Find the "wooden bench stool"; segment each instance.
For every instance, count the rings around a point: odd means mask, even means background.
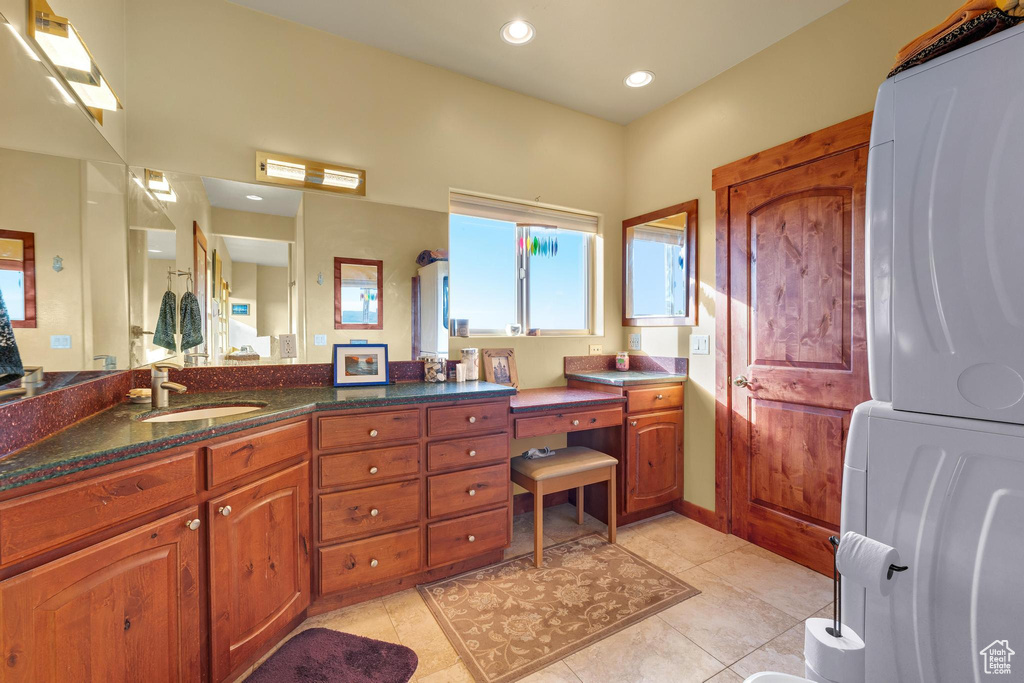
[[[608,481],[608,538],[610,543],[615,543],[616,529],[615,472],[618,460],[606,454],[586,447],[574,446],[558,450],[556,454],[545,458],[527,459],[521,456],[511,459],[511,480],[534,494],[534,512],[535,567],[542,567],[543,537],[543,495],[576,488],[577,523],[582,525],[584,520],[583,499],[584,487],[589,484]]]

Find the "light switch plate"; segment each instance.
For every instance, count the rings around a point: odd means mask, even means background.
[[[709,335],[703,334],[692,334],[690,337],[690,351],[692,355],[709,355]]]
[[[590,344],[589,347],[589,355],[600,355],[602,352],[602,345],[598,344]]]
[[[297,358],[297,334],[283,334],[279,336],[280,350],[281,359],[288,359]]]
[[[639,351],[641,348],[641,335],[638,333],[632,333],[628,335],[628,350],[633,351]]]
[[[327,346],[327,336],[324,334],[315,334],[314,337],[314,346]]]
[[[70,349],[72,345],[71,335],[50,335],[50,349]]]

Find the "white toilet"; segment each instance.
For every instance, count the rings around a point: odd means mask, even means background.
[[[744,683],[808,683],[810,679],[805,678],[783,673],[775,672],[760,672],[752,675],[745,679]]]
[[[744,683],[864,683],[864,642],[849,626],[843,625],[842,637],[836,638],[829,634],[828,630],[834,622],[830,619],[810,618],[805,621],[805,677],[777,672],[760,672],[747,677]]]

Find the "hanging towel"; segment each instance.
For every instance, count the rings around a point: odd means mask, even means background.
[[[169,289],[164,295],[161,302],[158,318],[154,334],[153,343],[158,346],[176,352],[177,348],[174,336],[177,332],[176,317],[177,302],[175,293]]]
[[[199,301],[193,292],[187,291],[181,298],[181,350],[182,352],[200,345],[204,342],[202,332],[203,327]]]
[[[9,315],[1,293],[0,294],[0,385],[16,380],[24,376],[24,369],[13,331]]]

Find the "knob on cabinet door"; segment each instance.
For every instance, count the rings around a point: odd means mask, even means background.
[[[378,566],[378,560],[376,559],[371,559],[370,566],[374,568]]]
[[[232,510],[231,506],[230,505],[226,506],[223,506],[218,509],[218,513],[225,517],[229,516]]]
[[[744,376],[741,375],[733,379],[733,383],[736,387],[740,387],[742,388],[750,386],[750,381]]]
[[[194,531],[199,529],[201,525],[201,520],[197,518],[198,519],[194,519],[186,521],[186,527],[191,530]]]
[[[373,475],[378,473],[378,469],[376,466],[372,466],[369,471],[370,474]]]

